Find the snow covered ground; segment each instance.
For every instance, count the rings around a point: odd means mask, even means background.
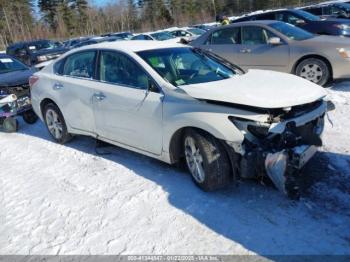
[[[66,146],[53,143],[42,122],[31,126],[21,123],[20,131],[15,134],[0,133],[0,254],[257,254],[261,255],[286,254],[350,254],[350,120],[350,82],[342,82],[328,90],[330,98],[335,102],[337,109],[328,115],[334,126],[328,122],[324,138],[326,144],[304,171],[306,180],[319,181],[303,194],[301,201],[295,202],[287,199],[271,187],[262,185],[254,181],[242,182],[239,186],[213,193],[205,193],[197,189],[186,172],[151,159],[116,147],[107,148],[112,154],[101,155],[95,154],[94,139],[79,136]]]

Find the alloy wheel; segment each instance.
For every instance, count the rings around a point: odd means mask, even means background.
[[[58,113],[51,109],[48,109],[46,112],[46,121],[49,131],[54,138],[58,140],[62,138],[63,128],[63,126],[59,116]]]
[[[200,152],[200,150],[196,145],[195,141],[192,137],[188,136],[185,140],[185,154],[187,165],[194,179],[199,183],[203,183],[205,179],[205,173],[203,167],[203,158]]]

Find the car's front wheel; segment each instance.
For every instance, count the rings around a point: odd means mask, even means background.
[[[309,58],[302,61],[297,65],[296,70],[296,75],[315,83],[322,86],[326,85],[329,81],[331,77],[330,69],[326,62],[320,59],[316,58]]]
[[[186,132],[184,138],[184,153],[188,169],[192,176],[193,181],[202,189],[206,191],[212,191],[224,187],[229,184],[231,171],[229,159],[226,151],[223,145],[214,137],[206,133],[196,131],[191,129]]]
[[[61,144],[63,144],[67,142],[72,138],[71,134],[68,133],[66,124],[63,116],[61,112],[58,107],[54,104],[53,103],[49,103],[44,107],[44,111],[43,113],[45,121],[46,127],[47,125],[48,130],[55,141]]]

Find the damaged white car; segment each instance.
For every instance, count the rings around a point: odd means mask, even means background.
[[[147,155],[171,164],[184,160],[195,183],[205,191],[218,189],[239,178],[248,178],[269,177],[280,191],[292,196],[298,191],[298,179],[300,170],[322,144],[321,138],[327,106],[324,89],[306,80],[292,75],[268,71],[252,70],[246,73],[234,65],[212,54],[193,48],[178,44],[154,43],[150,41],[132,41],[127,44],[118,42],[104,43],[84,47],[67,53],[34,75],[30,80],[33,107],[35,111],[45,123],[53,138],[60,143],[68,142],[74,134],[93,136],[97,139]]]

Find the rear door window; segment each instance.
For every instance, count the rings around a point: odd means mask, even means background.
[[[84,51],[86,52],[81,52],[73,54],[66,58],[65,63],[63,69],[63,75],[90,79],[94,78],[95,61],[96,57],[96,51]]]
[[[213,32],[211,36],[210,43],[213,45],[218,45],[235,44],[239,44],[240,42],[240,27],[235,27],[233,28],[227,28]]]

